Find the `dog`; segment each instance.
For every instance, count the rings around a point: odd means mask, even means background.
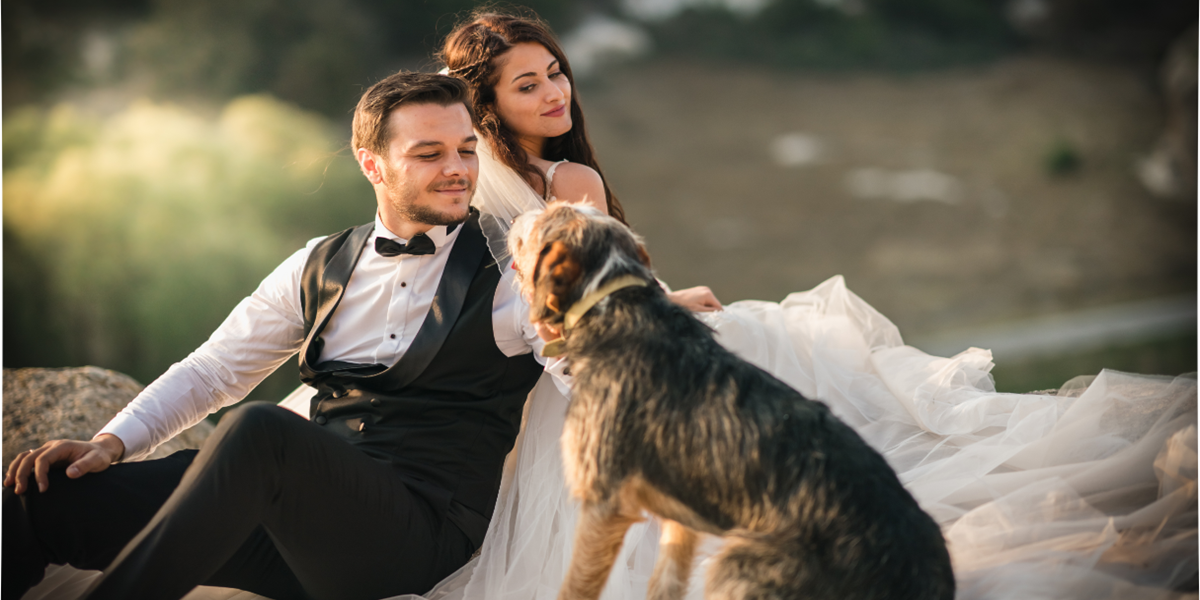
[[[668,299],[652,274],[645,246],[625,225],[589,207],[557,203],[544,210],[524,214],[515,221],[508,240],[521,292],[530,304],[530,320],[549,336],[560,335],[545,352],[565,351],[573,387],[562,438],[565,475],[570,492],[582,503],[570,567],[559,600],[595,599],[600,595],[629,525],[642,519],[643,510],[662,518],[660,551],[647,597],[656,600],[683,598],[700,532],[724,537],[725,543],[707,571],[707,599],[952,600],[956,583],[941,530],[904,488],[884,458],[819,402],[811,401],[771,375],[734,356],[715,341],[713,331]]]

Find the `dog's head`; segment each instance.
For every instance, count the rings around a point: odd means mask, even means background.
[[[627,226],[586,205],[556,203],[546,209],[529,212],[517,217],[509,233],[508,243],[520,281],[521,293],[529,303],[531,321],[557,325],[562,321],[565,312],[578,300],[613,278],[625,275],[635,275],[653,281],[649,257],[641,240]]]

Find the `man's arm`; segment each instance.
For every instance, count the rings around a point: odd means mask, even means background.
[[[515,281],[515,271],[508,267],[499,281],[495,295],[493,309],[493,325],[498,347],[506,356],[514,356],[531,352],[544,367],[546,372],[552,375],[557,388],[565,397],[570,398],[570,376],[566,374],[567,361],[564,357],[546,358],[540,353],[545,346],[547,336],[551,339],[557,336],[550,332],[542,332],[529,321],[529,307],[516,290]]]
[[[207,342],[148,386],[89,442],[70,440],[54,440],[39,448],[21,453],[11,464],[4,479],[4,486],[15,486],[16,493],[24,493],[29,475],[33,474],[41,490],[47,487],[49,468],[66,465],[68,477],[105,470],[112,462],[139,458],[149,454],[157,446],[220,408],[237,402],[298,350],[303,340],[303,319],[299,298],[300,277],[312,243],[296,252],[270,274],[253,294],[240,302]]]

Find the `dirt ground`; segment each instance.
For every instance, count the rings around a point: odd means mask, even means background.
[[[1195,291],[1197,266],[1196,203],[1153,198],[1137,181],[1134,164],[1151,148],[1164,119],[1152,72],[1041,57],[1021,57],[974,69],[912,75],[812,75],[672,62],[651,62],[612,69],[600,79],[580,84],[589,128],[606,174],[635,227],[647,240],[660,276],[674,287],[709,284],[724,302],[747,298],[779,300],[792,291],[808,289],[835,274],[844,274],[849,287],[890,318],[909,336]],[[852,193],[866,173],[885,178],[922,173],[932,198],[903,201]],[[799,166],[783,166],[772,157],[772,144],[788,133],[800,135]],[[1078,170],[1055,176],[1046,165],[1061,147],[1078,158]]]

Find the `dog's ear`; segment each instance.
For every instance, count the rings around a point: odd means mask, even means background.
[[[644,245],[639,243],[637,246],[637,250],[639,258],[645,267],[651,268],[651,260],[649,255]]]
[[[582,273],[582,268],[578,260],[572,255],[568,246],[563,241],[555,241],[544,247],[538,262],[537,275],[538,287],[546,291],[543,302],[545,308],[555,313],[560,313],[567,308],[564,304],[568,295],[576,285]]]

